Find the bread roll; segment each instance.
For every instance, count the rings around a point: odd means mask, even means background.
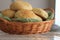
[[[38,16],[33,13],[33,11],[27,10],[21,10],[17,12],[16,11],[15,17],[18,18],[28,18],[40,20],[42,21],[42,19]]]
[[[47,12],[40,8],[33,8],[33,12],[41,17],[45,19],[48,18],[48,13]]]
[[[13,2],[10,7],[12,10],[22,10],[20,9],[32,10],[32,7],[29,3],[21,1],[15,1],[17,2]]]
[[[5,16],[12,18],[14,16],[15,12],[15,11],[8,9],[6,9],[2,11],[2,14]]]

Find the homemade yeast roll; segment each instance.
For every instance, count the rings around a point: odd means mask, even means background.
[[[33,10],[32,11],[36,14],[45,19],[49,18],[48,17],[48,13],[44,10],[40,8],[33,8]]]
[[[14,10],[26,9],[27,10],[32,10],[32,6],[27,2],[19,1],[15,1],[17,2],[13,2],[10,6],[11,9]]]
[[[15,13],[15,11],[8,9],[6,9],[2,11],[2,13],[3,15],[11,18],[14,17]]]
[[[33,13],[33,11],[27,10],[19,10],[21,11],[17,11],[15,15],[15,18],[21,18],[32,19],[36,19],[42,21],[42,19],[38,16]]]

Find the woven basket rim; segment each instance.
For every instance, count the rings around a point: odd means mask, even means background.
[[[35,22],[23,22],[11,21],[6,20],[2,18],[0,18],[1,21],[7,23],[5,22],[11,23],[9,22],[15,23],[13,22],[20,23],[26,24],[29,23],[43,23],[53,21],[55,21],[55,19],[47,20],[47,21]],[[55,11],[51,8],[47,8],[43,10],[50,10],[53,14],[54,12]]]
[[[54,21],[55,20],[50,20],[48,21],[37,22],[15,22],[17,23],[28,24],[35,23],[33,24],[38,23],[42,23]],[[13,21],[12,23],[14,23]]]
[[[38,23],[43,23],[48,22],[55,21],[55,19],[52,19],[47,21],[35,22],[22,22],[10,21],[6,20],[2,18],[0,18],[1,21],[5,23],[19,23],[24,24],[28,24],[35,23],[33,24]]]

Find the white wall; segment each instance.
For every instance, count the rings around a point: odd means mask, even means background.
[[[44,8],[51,7],[50,2],[50,0],[23,0],[26,1],[32,4],[33,8],[34,7]],[[11,2],[11,0],[0,0],[0,10],[8,8]]]
[[[0,10],[2,10],[8,8],[11,2],[11,0],[0,0]]]
[[[60,27],[60,0],[56,0],[56,5],[55,9],[56,7],[55,16],[55,24],[59,25]]]
[[[23,0],[26,1],[32,4],[33,7],[45,8],[49,7],[50,3],[50,0]]]

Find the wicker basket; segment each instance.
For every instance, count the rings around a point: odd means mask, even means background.
[[[49,31],[50,31],[51,28],[54,22],[54,19],[48,21],[38,22],[30,22],[26,23],[16,22],[11,22],[6,20],[2,18],[0,18],[0,29],[5,32],[11,34],[32,34],[41,33],[45,33]],[[52,9],[48,8],[43,10],[52,10],[50,11],[54,12]]]

